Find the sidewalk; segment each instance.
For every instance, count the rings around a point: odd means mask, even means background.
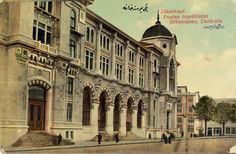
[[[52,146],[42,147],[35,147],[31,148],[25,147],[6,147],[5,150],[7,152],[17,152],[32,151],[43,150],[60,149],[67,149],[76,148],[91,147],[104,146],[117,145],[134,144],[150,143],[154,143],[161,142],[161,140],[159,139],[152,139],[150,140],[142,140],[124,141],[119,141],[117,144],[115,141],[111,141],[101,142],[101,144],[96,143],[98,142],[90,141],[83,141],[75,142],[75,144],[73,145]]]

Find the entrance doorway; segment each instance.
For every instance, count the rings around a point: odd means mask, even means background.
[[[28,116],[28,120],[29,130],[44,130],[45,128],[45,113],[46,95],[46,91],[44,88],[36,86],[31,86],[33,87],[29,87],[29,97]]]
[[[105,131],[106,125],[106,106],[108,95],[106,91],[104,91],[100,94],[100,98],[99,100],[100,102],[98,110],[99,111],[98,114],[98,131]]]
[[[133,104],[133,100],[131,96],[128,100],[127,104],[127,108],[126,115],[127,116],[126,119],[126,129],[127,131],[131,131],[132,125],[132,120],[133,106],[132,108]]]

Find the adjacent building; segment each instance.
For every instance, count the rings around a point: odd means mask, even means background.
[[[27,132],[34,131],[43,131],[53,134],[61,133],[64,138],[74,141],[83,140],[89,140],[101,132],[110,135],[117,132],[124,136],[132,133],[143,138],[150,134],[154,137],[160,137],[164,131],[177,132],[176,116],[177,112],[177,68],[179,64],[176,59],[176,52],[177,38],[160,22],[158,14],[156,23],[145,31],[140,41],[135,40],[127,34],[87,8],[88,5],[92,5],[93,0],[83,0],[79,1],[12,1],[0,3],[0,94],[0,145],[10,145]]]
[[[178,86],[177,89],[178,96],[181,101],[180,100],[177,104],[177,127],[180,135],[183,131],[183,134],[198,134],[202,127],[201,126],[201,122],[199,122],[196,118],[195,113],[193,109],[193,107],[199,100],[200,96],[199,92],[194,92],[196,93],[189,92],[187,86]]]

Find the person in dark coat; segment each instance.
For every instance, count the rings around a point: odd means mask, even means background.
[[[168,143],[171,144],[171,135],[169,133],[168,139]]]
[[[181,136],[183,139],[184,133],[184,132],[182,131]]]
[[[58,144],[58,146],[61,142],[62,138],[61,133],[57,136]]]
[[[150,141],[152,137],[151,138],[151,134],[150,132],[148,138]]]
[[[162,136],[161,140],[164,141],[165,141],[166,136],[164,132],[162,135]]]
[[[115,136],[115,140],[117,144],[119,141],[119,135],[118,132]]]
[[[100,132],[97,137],[98,137],[98,144],[101,144],[102,136]]]

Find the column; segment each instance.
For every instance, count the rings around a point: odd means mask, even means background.
[[[114,108],[114,106],[113,105],[109,105],[106,110],[106,132],[109,134],[113,134],[113,116],[114,112],[113,114]]]
[[[115,65],[116,59],[116,52],[115,54],[116,48],[115,49],[116,46],[115,45],[117,37],[117,33],[114,33],[112,40],[111,53],[112,53],[111,56],[112,56],[111,61],[111,77],[112,79],[116,79],[115,71],[115,67],[116,63]]]
[[[96,102],[95,100],[92,104],[91,109],[90,116],[91,120],[90,118],[91,130],[94,132],[98,132],[98,106],[99,108],[98,99]]]
[[[144,79],[145,85],[144,83],[145,89],[145,90],[149,90],[151,88],[149,88],[153,83],[151,80],[150,73],[148,73],[152,71],[151,68],[151,62],[150,57],[151,53],[148,53],[146,58],[145,59],[145,71],[144,69],[145,73]]]
[[[135,62],[136,67],[135,68],[135,85],[139,87],[139,65],[140,51],[140,47],[137,47],[136,57]]]
[[[146,114],[147,116],[146,111],[143,110],[142,117],[142,127],[141,128],[145,138],[145,132],[147,127],[146,122],[147,118]]]
[[[127,109],[124,107],[122,107],[120,114],[120,126],[119,130],[121,134],[126,135],[126,113]]]
[[[52,107],[53,99],[52,101],[53,97],[53,88],[50,88],[47,93],[48,100],[46,104],[46,108],[45,110],[46,114],[45,121],[45,128],[47,132],[50,132],[51,130],[50,128],[52,124],[52,115],[53,115],[52,111]]]
[[[100,43],[100,36],[102,29],[102,24],[99,24],[97,33],[97,37],[96,41],[97,39],[96,46],[96,51],[95,66],[95,71],[97,74],[101,74],[100,67],[100,54],[101,50]]]
[[[133,110],[132,119],[132,132],[136,132],[137,130],[137,109],[135,109]]]
[[[125,51],[125,55],[124,59],[125,57],[124,64],[124,82],[127,83],[128,83],[128,72],[129,74],[128,69],[128,65],[129,51],[129,41],[126,42]]]

